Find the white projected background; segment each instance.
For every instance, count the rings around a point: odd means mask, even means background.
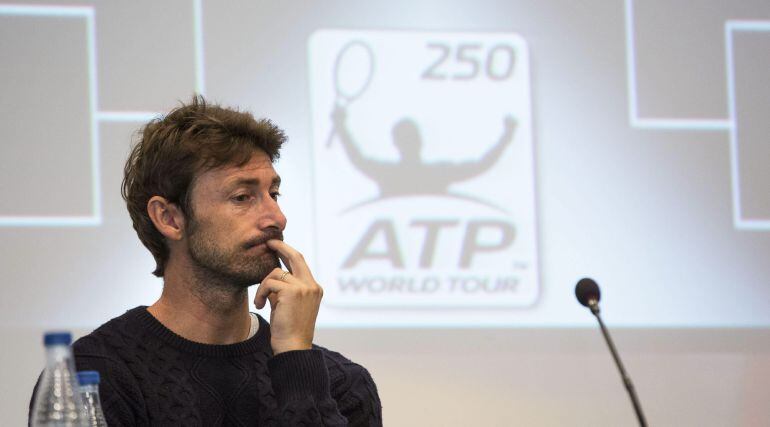
[[[732,19],[729,8],[694,15],[691,26],[709,24],[708,31],[689,31],[672,17],[659,16],[651,5],[627,3],[604,33],[583,33],[567,24],[551,27],[532,16],[506,31],[486,31],[480,15],[472,31],[330,31],[336,21],[311,13],[268,41],[255,26],[234,30],[218,19],[219,7],[184,1],[156,6],[140,30],[120,23],[138,13],[137,6],[2,6],[3,145],[0,219],[7,284],[16,288],[1,315],[4,323],[88,326],[133,304],[149,303],[158,295],[160,284],[148,274],[153,262],[133,234],[118,195],[122,164],[134,132],[148,119],[199,91],[220,102],[248,109],[284,125],[291,139],[278,169],[286,183],[283,206],[289,219],[286,240],[306,253],[329,291],[319,324],[360,326],[583,325],[593,321],[573,302],[572,287],[581,276],[595,277],[616,309],[615,324],[634,326],[770,326],[770,264],[763,261],[770,248],[770,193],[766,77],[770,32],[766,21]],[[421,149],[420,170],[401,163],[390,132],[403,117],[419,127]],[[371,164],[354,165],[331,130],[334,104],[343,105],[353,145]],[[510,143],[495,154],[492,162],[469,175],[452,178],[452,167],[479,163],[503,135],[505,116],[515,121]],[[353,41],[371,50],[359,75],[344,76],[342,48]],[[406,190],[384,198],[365,169],[393,165],[393,179]],[[446,169],[431,194],[406,194],[413,188],[432,186],[430,167]],[[339,287],[352,280],[369,280],[354,294]],[[345,99],[334,84],[354,86],[355,99]],[[84,298],[101,301],[98,305],[68,309]],[[18,314],[19,308],[38,310],[32,321]],[[767,11],[760,7],[742,12],[750,18]],[[358,244],[358,259],[342,266]]]
[[[161,2],[61,2],[0,4],[0,271],[0,326],[7,339],[52,328],[88,330],[136,305],[153,303],[163,283],[150,275],[155,263],[135,235],[119,192],[124,160],[141,124],[201,92],[211,101],[248,110],[283,127],[290,138],[276,167],[283,180],[281,205],[288,218],[286,241],[303,252],[327,292],[318,322],[324,328],[382,328],[434,337],[458,328],[483,328],[479,334],[528,334],[532,329],[565,340],[574,327],[593,327],[595,319],[574,300],[574,284],[583,276],[593,277],[600,285],[606,323],[639,331],[770,327],[770,94],[770,5],[765,1],[595,1],[301,2],[220,2],[173,0]],[[607,380],[613,396],[622,392],[614,377]],[[633,415],[624,406],[617,420]],[[385,379],[385,391],[398,389]]]

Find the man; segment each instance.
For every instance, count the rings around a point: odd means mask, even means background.
[[[256,121],[250,114],[207,104],[201,96],[146,125],[126,164],[122,192],[137,234],[156,259],[155,275],[165,280],[161,298],[149,307],[136,307],[74,343],[77,370],[98,370],[101,374],[100,394],[109,426],[160,425],[208,426],[287,425],[381,425],[381,405],[374,382],[366,370],[334,352],[311,344],[322,292],[300,253],[281,240],[286,220],[277,203],[280,180],[273,167],[285,138],[283,132],[267,120]],[[271,309],[270,323],[248,310],[247,287],[258,282],[255,304],[259,310],[269,301]],[[279,258],[288,270],[280,269]]]

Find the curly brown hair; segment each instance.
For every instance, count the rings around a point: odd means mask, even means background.
[[[201,172],[229,165],[242,166],[248,162],[256,150],[266,153],[273,163],[278,159],[280,148],[286,140],[284,132],[267,119],[255,120],[252,114],[208,103],[199,94],[187,105],[183,104],[166,115],[150,121],[139,133],[139,140],[132,149],[125,165],[121,193],[125,201],[135,229],[141,242],[150,250],[156,261],[155,276],[162,277],[169,255],[169,249],[164,237],[155,227],[148,214],[148,201],[154,196],[160,196],[177,205],[185,216],[191,218],[193,214],[189,199],[193,181]]]

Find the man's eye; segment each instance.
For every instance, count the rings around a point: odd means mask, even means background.
[[[279,200],[278,199],[281,195],[281,193],[277,191],[275,191],[270,193],[271,197],[275,200]]]
[[[240,194],[242,195],[237,195],[232,198],[234,201],[239,202],[245,202],[249,200],[250,198],[250,196],[246,194]]]

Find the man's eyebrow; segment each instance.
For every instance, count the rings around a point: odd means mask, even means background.
[[[240,178],[231,182],[228,186],[229,187],[236,187],[244,185],[249,186],[258,186],[260,182],[259,179],[253,178]]]
[[[243,185],[250,186],[257,186],[260,184],[260,180],[256,178],[240,178],[235,180],[227,186],[231,188],[236,187]],[[281,180],[280,176],[275,175],[271,181],[271,187],[276,187],[280,186]]]

